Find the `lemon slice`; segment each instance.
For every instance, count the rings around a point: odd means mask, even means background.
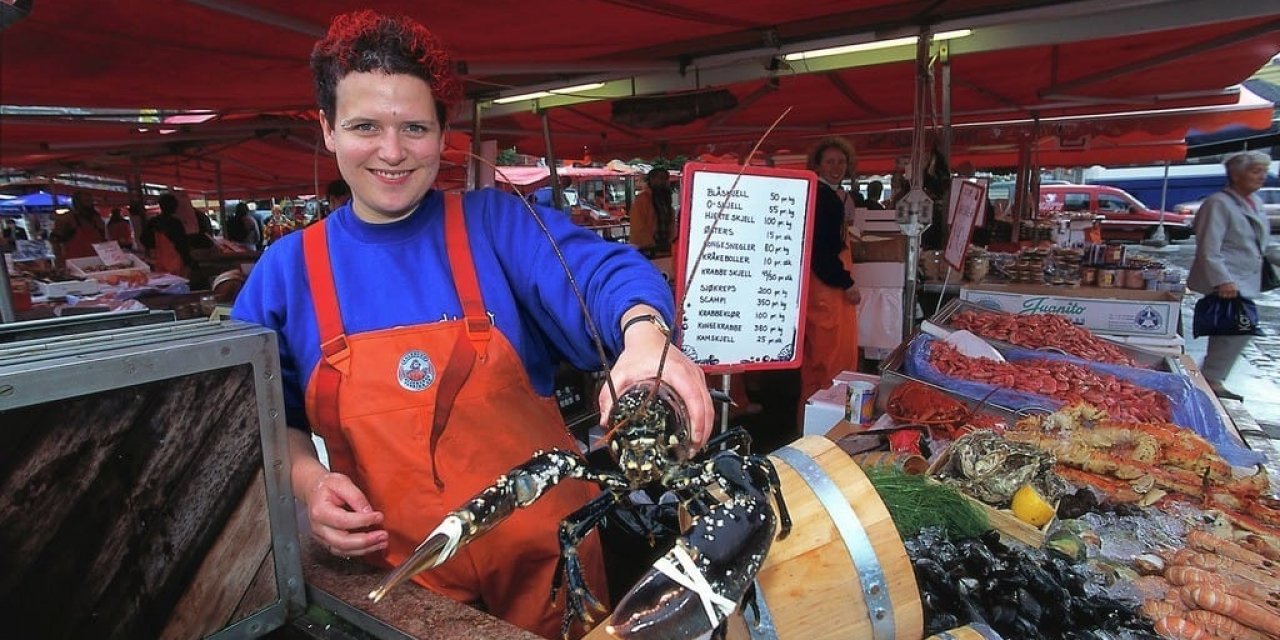
[[[1035,527],[1040,527],[1051,521],[1055,515],[1055,508],[1047,502],[1032,485],[1028,484],[1021,487],[1012,498],[1011,509],[1015,517]]]

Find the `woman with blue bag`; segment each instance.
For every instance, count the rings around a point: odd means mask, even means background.
[[[1264,270],[1274,269],[1275,255],[1267,255],[1270,241],[1269,225],[1256,192],[1265,182],[1271,158],[1262,152],[1248,151],[1230,156],[1225,162],[1228,184],[1223,190],[1206,198],[1195,218],[1196,254],[1186,283],[1191,290],[1213,297],[1197,305],[1195,323],[1200,329],[1213,324],[1210,314],[1214,311],[1239,306],[1236,298],[1255,299],[1264,289]],[[1223,384],[1234,364],[1254,333],[1252,326],[1245,331],[1223,327],[1219,330],[1210,330],[1209,340],[1201,370],[1216,395],[1222,398],[1241,400],[1241,396],[1226,389]]]

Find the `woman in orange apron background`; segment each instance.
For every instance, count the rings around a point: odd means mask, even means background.
[[[541,449],[577,450],[551,396],[560,359],[583,369],[601,368],[589,325],[544,233],[520,199],[488,188],[462,196],[432,189],[443,153],[445,114],[461,97],[451,61],[431,34],[417,22],[364,11],[337,17],[312,54],[323,136],[352,192],[351,201],[302,232],[284,236],[264,253],[237,298],[232,316],[277,330],[294,493],[306,506],[312,537],[336,556],[359,556],[384,569],[403,561],[447,513]],[[597,494],[596,486],[567,479],[527,509],[521,509],[439,566],[417,575],[416,582],[545,636],[559,636],[565,595],[552,602],[549,592],[559,556],[558,524]],[[538,213],[571,266],[607,352],[617,355],[610,374],[619,391],[654,374],[668,339],[656,318],[672,319],[673,305],[664,277],[630,246],[606,242],[554,210],[540,209]],[[706,441],[714,412],[700,369],[675,349],[668,355],[662,376],[688,404],[696,445]],[[592,535],[578,548],[589,588],[607,603],[607,586],[598,538]],[[308,430],[324,438],[331,469],[319,463]],[[612,403],[601,393],[602,416]]]
[[[843,180],[854,175],[856,158],[852,145],[840,138],[826,138],[819,142],[809,156],[809,168],[818,174],[819,184],[815,207],[806,313],[799,414],[802,419],[804,404],[812,394],[831,385],[834,377],[844,370],[856,371],[859,363],[857,309],[860,296],[852,276],[846,219],[851,219],[854,206],[861,206],[861,194],[848,192],[840,185]]]
[[[62,265],[67,259],[97,256],[93,244],[106,242],[108,238],[106,226],[96,209],[94,196],[87,191],[78,190],[73,193],[71,211],[59,217],[50,236],[54,249],[57,263]]]

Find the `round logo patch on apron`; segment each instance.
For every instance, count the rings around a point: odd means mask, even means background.
[[[426,354],[417,350],[413,350],[404,354],[400,360],[397,370],[397,377],[400,385],[407,390],[415,392],[425,390],[434,382],[436,375],[434,365]]]

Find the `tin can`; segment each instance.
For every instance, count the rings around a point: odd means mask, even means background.
[[[1097,273],[1097,286],[1101,288],[1113,288],[1117,286],[1117,269],[1099,269]]]
[[[1085,286],[1094,286],[1097,284],[1098,276],[1098,269],[1091,267],[1085,267],[1080,270],[1081,278],[1081,284]]]
[[[1141,289],[1145,288],[1144,269],[1127,269],[1123,271],[1124,275],[1124,288],[1131,289]]]
[[[847,394],[846,421],[863,424],[869,424],[872,420],[874,413],[876,385],[869,382],[855,380],[846,384]]]

